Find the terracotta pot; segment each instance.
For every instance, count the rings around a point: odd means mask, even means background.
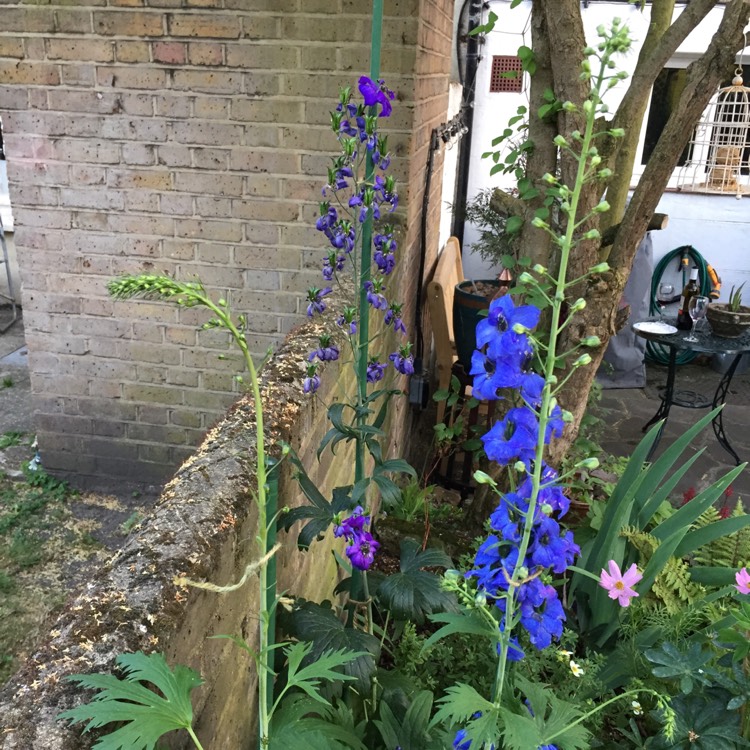
[[[736,338],[743,335],[746,331],[750,330],[750,307],[741,306],[737,312],[729,310],[727,304],[712,303],[707,306],[706,316],[711,326],[712,330],[716,335],[727,338]]]

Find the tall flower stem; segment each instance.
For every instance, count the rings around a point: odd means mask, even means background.
[[[593,138],[596,108],[590,98],[591,106],[586,109],[586,126],[581,141],[581,153],[579,157],[576,178],[570,196],[566,232],[560,243],[561,253],[559,270],[555,283],[555,291],[552,297],[550,331],[544,367],[545,384],[543,389],[539,414],[539,425],[532,476],[532,489],[516,564],[510,580],[506,600],[505,620],[506,628],[502,635],[495,682],[493,689],[493,703],[499,707],[502,701],[508,653],[515,610],[515,590],[520,580],[530,542],[540,489],[547,427],[549,421],[557,346],[561,328],[561,313],[565,295],[567,271],[571,250],[574,244],[574,235],[577,225],[575,220],[581,196],[586,180],[589,152]],[[603,61],[593,92],[597,98],[603,79],[606,64]]]
[[[360,258],[359,299],[359,349],[356,364],[358,372],[358,396],[359,406],[363,405],[367,397],[367,368],[369,356],[369,306],[364,283],[371,278],[373,222],[373,211],[371,207],[363,225]],[[373,0],[370,77],[374,81],[378,80],[380,72],[383,6],[383,0]],[[365,446],[363,438],[358,438],[356,442],[355,471],[355,483],[363,479],[365,475]],[[371,184],[375,168],[371,151],[368,148],[366,157],[365,182]],[[358,418],[358,426],[364,426],[367,416],[362,414]],[[373,105],[370,109],[370,115],[375,115],[378,107]]]

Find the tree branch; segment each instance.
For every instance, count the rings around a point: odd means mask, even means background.
[[[526,217],[527,206],[522,200],[499,188],[495,188],[489,203],[489,208],[502,216],[519,216],[525,219]]]
[[[654,213],[647,227],[647,231],[660,230],[665,229],[668,225],[668,215],[663,213]],[[602,234],[600,246],[603,248],[613,244],[622,224],[618,223],[607,228]]]
[[[726,5],[720,25],[703,56],[688,67],[686,87],[666,125],[627,208],[614,242],[609,258],[610,266],[626,278],[632,265],[638,243],[646,231],[648,224],[682,152],[690,137],[694,124],[699,121],[705,108],[728,71],[735,67],[736,51],[743,46],[743,31],[750,18],[750,3],[745,0],[732,0]]]

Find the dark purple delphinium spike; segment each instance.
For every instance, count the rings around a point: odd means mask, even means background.
[[[316,357],[322,361],[333,361],[338,360],[340,352],[338,348],[331,340],[331,336],[327,334],[322,334],[319,338],[319,346],[316,350],[312,351],[308,357],[308,361],[312,362]]]
[[[405,375],[414,375],[414,366],[413,357],[411,354],[411,343],[409,343],[404,346],[400,347],[399,350],[389,355],[389,358],[398,372]]]
[[[316,312],[322,314],[327,307],[322,298],[326,296],[332,292],[332,288],[328,287],[321,289],[314,287],[308,290],[307,299],[309,303],[307,307],[307,316],[312,317]]]
[[[369,361],[367,368],[367,381],[370,383],[374,383],[383,379],[386,368],[386,364],[379,362],[376,357]]]
[[[317,365],[311,364],[307,366],[307,374],[303,382],[303,391],[307,394],[315,393],[318,389],[320,385],[320,378],[316,371],[317,369]]]
[[[375,555],[380,545],[369,532],[363,531],[353,535],[352,542],[345,550],[347,556],[354,567],[360,570],[368,570],[373,563]]]
[[[363,285],[367,293],[366,297],[368,303],[375,309],[386,310],[388,307],[388,303],[385,297],[382,293],[384,287],[381,280],[376,279],[365,281]]]

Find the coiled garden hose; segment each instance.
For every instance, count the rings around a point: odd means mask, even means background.
[[[689,268],[695,265],[698,269],[698,277],[701,294],[707,296],[712,288],[707,268],[707,263],[703,256],[692,246],[687,245],[679,247],[665,255],[656,265],[652,276],[649,306],[649,315],[658,315],[659,309],[657,296],[662,277],[669,264],[681,262],[684,256],[688,259],[687,265],[683,264],[683,286],[685,285]],[[669,360],[669,347],[650,341],[646,342],[646,358],[650,361],[662,364],[667,364]],[[688,349],[677,354],[676,364],[687,364],[695,358],[696,354]]]

